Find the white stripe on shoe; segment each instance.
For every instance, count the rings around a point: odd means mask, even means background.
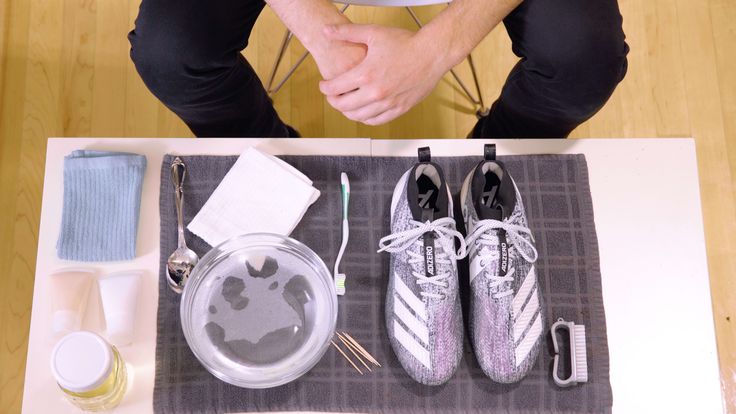
[[[394,313],[408,329],[412,333],[427,346],[429,343],[429,334],[428,329],[425,323],[421,321],[412,314],[409,309],[405,307],[397,295],[394,295]]]
[[[538,313],[539,307],[539,300],[536,288],[531,292],[532,296],[517,319],[515,319],[513,327],[514,339],[514,343],[518,342],[522,335],[526,330],[534,315]]]
[[[517,346],[515,350],[515,366],[518,368],[528,355],[542,332],[543,327],[541,317],[541,312],[538,312],[533,324],[521,342]]]
[[[422,300],[417,297],[406,285],[401,279],[400,277],[394,277],[394,287],[397,294],[414,312],[422,321],[427,321],[427,314],[425,306]]]
[[[512,316],[514,319],[518,318],[522,310],[523,305],[526,303],[529,298],[530,293],[532,293],[536,284],[536,275],[535,268],[536,267],[532,266],[529,271],[522,283],[512,302]]]
[[[484,272],[484,268],[480,264],[482,259],[481,259],[480,255],[477,255],[474,253],[475,247],[471,247],[471,252],[468,256],[474,258],[470,261],[469,268],[469,283],[472,284],[473,280]]]
[[[396,340],[418,360],[423,365],[428,369],[432,370],[429,351],[425,348],[417,341],[415,340],[413,336],[406,331],[396,319],[393,320],[393,333]]]

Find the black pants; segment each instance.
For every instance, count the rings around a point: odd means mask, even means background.
[[[129,34],[132,60],[147,87],[189,126],[195,135],[203,137],[284,137],[289,135],[287,127],[278,116],[253,69],[239,52],[247,46],[249,35],[265,3],[260,0],[143,0],[134,30]],[[473,131],[473,136],[491,138],[514,137],[566,137],[574,128],[597,112],[608,99],[626,72],[628,47],[621,27],[622,21],[616,0],[526,0],[503,21],[513,44],[513,50],[521,59],[511,72],[489,116],[480,120]]]

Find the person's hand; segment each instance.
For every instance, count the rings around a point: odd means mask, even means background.
[[[361,63],[337,77],[320,82],[320,89],[332,106],[341,112],[348,118],[369,125],[379,125],[390,121],[405,113],[428,95],[449,68],[443,60],[443,55],[430,40],[408,30],[371,25],[343,24],[324,27],[327,38],[361,44],[367,46],[367,55]]]
[[[362,62],[366,55],[366,47],[364,44],[348,42],[340,40],[331,40],[314,49],[311,53],[313,56],[323,79],[331,79],[343,74],[357,65]]]

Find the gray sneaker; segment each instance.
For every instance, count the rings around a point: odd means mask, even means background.
[[[495,160],[495,151],[486,149],[486,157],[465,179],[461,193],[462,210],[468,235],[466,241],[469,254],[470,302],[470,335],[476,357],[485,374],[497,383],[512,383],[521,380],[536,362],[543,332],[543,304],[534,264],[537,258],[533,235],[528,226],[524,208],[515,182],[502,163]]]
[[[391,234],[381,239],[379,243],[379,252],[385,251],[391,253],[390,272],[385,307],[387,332],[393,349],[404,369],[417,382],[428,385],[438,385],[447,382],[454,374],[461,359],[463,347],[463,327],[459,293],[456,261],[465,254],[465,244],[461,233],[456,230],[451,196],[440,167],[429,159],[428,149],[421,149],[419,162],[402,176],[394,190],[391,207]],[[455,250],[455,239],[460,240],[460,252]]]

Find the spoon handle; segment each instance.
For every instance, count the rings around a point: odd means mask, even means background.
[[[183,216],[183,183],[186,176],[186,166],[180,157],[176,157],[171,166],[171,178],[175,191],[175,202],[178,224],[178,248],[186,247],[184,235]]]

